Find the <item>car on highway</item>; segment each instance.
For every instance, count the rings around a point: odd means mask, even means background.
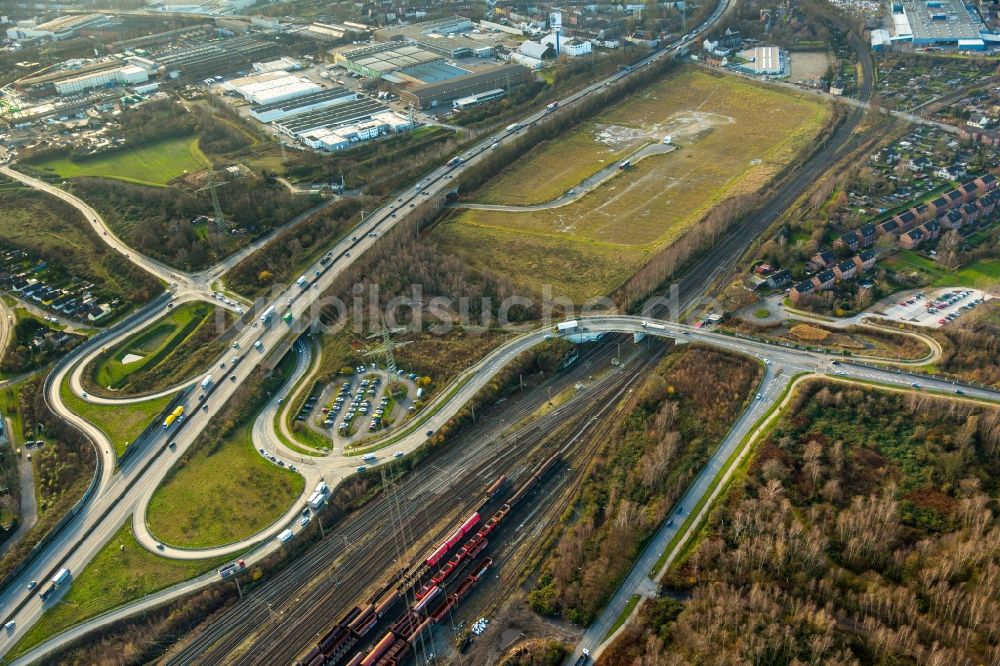
[[[261,350],[259,349],[261,349],[263,345],[261,340],[257,340],[254,344],[255,349]]]
[[[159,542],[158,541],[155,545],[157,549],[162,551],[165,550],[165,547],[163,543]]]
[[[27,590],[32,590],[36,588],[38,583],[37,584],[37,580],[31,580],[27,585]]]
[[[6,623],[5,622],[4,629],[9,633],[13,632],[16,626],[16,625],[15,621],[11,620]]]
[[[955,394],[960,395],[964,395],[965,393],[964,391],[960,389],[956,389],[955,392]]]
[[[300,518],[298,522],[299,522],[300,527],[305,527],[310,521],[310,516],[306,515],[305,515]]]
[[[757,393],[756,396],[756,400],[760,400],[762,399],[762,395],[761,393]]]

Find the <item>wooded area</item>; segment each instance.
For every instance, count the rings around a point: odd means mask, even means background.
[[[815,381],[800,390],[775,429],[759,446],[746,477],[734,484],[724,505],[714,514],[695,551],[665,579],[667,597],[645,607],[641,623],[626,630],[601,660],[601,665],[718,664],[920,664],[951,665],[998,663],[1000,619],[1000,530],[993,509],[1000,481],[997,454],[1000,449],[1000,409],[914,393],[888,392]]]
[[[760,376],[759,364],[747,358],[696,346],[684,346],[671,353],[633,394],[622,410],[611,416],[617,421],[614,435],[602,445],[571,510],[567,512],[558,537],[542,564],[539,581],[529,596],[530,606],[542,615],[563,617],[576,624],[587,625],[593,621],[641,550],[667,516],[671,506],[679,498],[743,409]]]

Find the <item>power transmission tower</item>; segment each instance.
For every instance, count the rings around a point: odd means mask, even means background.
[[[217,188],[227,183],[225,182],[215,182],[215,171],[208,172],[209,184],[197,190],[197,193],[208,189],[213,207],[213,211],[215,218],[215,224],[218,231],[224,231],[226,221],[217,193]]]
[[[392,341],[391,335],[406,330],[405,327],[398,327],[390,330],[385,324],[383,320],[380,330],[370,335],[369,339],[381,337],[383,342],[375,346],[366,349],[365,355],[370,356],[379,356],[383,357],[387,369],[390,375],[396,374],[397,369],[394,356],[394,348],[398,346],[403,346],[410,343],[408,342],[397,343]]]

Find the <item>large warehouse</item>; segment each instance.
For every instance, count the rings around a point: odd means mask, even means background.
[[[976,11],[959,0],[904,0],[894,3],[893,15],[895,41],[911,41],[917,45],[960,45],[968,40],[977,41],[999,41],[1000,37],[990,32]]]
[[[479,93],[499,88],[508,90],[513,86],[531,81],[534,77],[530,70],[518,64],[506,64],[495,68],[468,74],[438,82],[415,86],[400,91],[400,98],[419,109],[434,108],[440,106],[451,106],[453,101]]]
[[[112,69],[88,73],[54,82],[55,91],[61,95],[67,95],[95,88],[113,86],[123,84],[134,84],[148,82],[148,71],[143,68],[130,64]]]
[[[441,55],[410,45],[397,42],[389,42],[334,53],[334,63],[352,72],[370,78],[377,78],[395,71],[422,64],[443,60]]]
[[[279,43],[250,36],[219,40],[194,47],[190,46],[175,49],[157,56],[156,61],[164,67],[172,79],[182,74],[198,77],[209,75],[223,75],[242,69],[248,69],[252,63],[262,61],[273,56],[279,56],[281,48]]]
[[[292,115],[280,122],[276,122],[274,126],[284,133],[294,138],[298,138],[302,135],[315,130],[344,125],[369,118],[374,114],[389,111],[388,107],[381,103],[369,98],[363,98],[334,106]]]
[[[288,117],[334,106],[358,99],[358,94],[341,86],[337,86],[293,99],[254,107],[249,114],[260,122],[268,123],[282,120]]]

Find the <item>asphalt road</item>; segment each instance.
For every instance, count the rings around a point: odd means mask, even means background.
[[[434,169],[411,190],[398,193],[396,200],[372,213],[350,235],[337,242],[330,251],[332,262],[309,269],[318,273],[303,290],[295,284],[281,291],[271,303],[279,313],[266,325],[258,321],[238,332],[234,340],[240,344],[239,362],[229,369],[233,381],[221,380],[208,390],[205,402],[199,405],[187,397],[185,421],[168,431],[154,429],[113,477],[115,454],[105,434],[61,405],[58,388],[63,375],[57,373],[48,381],[50,406],[96,441],[104,464],[98,492],[46,547],[43,553],[0,592],[4,621],[15,621],[15,628],[2,636],[0,655],[6,652],[58,600],[67,586],[44,602],[37,594],[46,584],[31,592],[25,588],[29,580],[45,581],[63,566],[79,573],[123,523],[143,498],[148,498],[166,475],[175,456],[182,456],[204,428],[267,355],[289,334],[289,327],[277,317],[291,312],[294,329],[316,317],[310,306],[333,284],[334,280],[376,242],[377,237],[407,215],[411,205],[451,189],[451,176],[478,162],[497,140],[514,137],[548,114],[543,109],[522,120],[519,125],[487,138],[465,153],[465,164]],[[111,233],[97,213],[85,203],[66,192],[4,166],[0,172],[70,203],[81,210],[105,240],[134,262],[168,282],[176,283],[175,294],[181,298],[204,296],[211,289],[212,271],[196,276],[185,274],[132,251]],[[450,406],[427,419],[424,427],[435,430],[474,394],[475,381],[469,381],[458,390]],[[629,74],[620,71],[559,101],[563,108]],[[395,446],[403,450],[412,450],[426,441],[421,433],[414,430]],[[328,472],[350,473],[356,465],[356,460],[341,458]],[[644,65],[669,55],[661,50],[644,59]],[[239,258],[233,257],[226,263],[233,266]],[[153,317],[151,308],[142,317]]]
[[[27,578],[45,579],[63,565],[78,573],[141,501],[149,497],[169,469],[172,459],[189,448],[199,433],[261,361],[268,350],[279,345],[288,332],[286,324],[274,320],[267,325],[256,323],[236,334],[241,347],[239,361],[232,370],[234,381],[221,381],[211,389],[202,408],[188,401],[188,419],[168,433],[156,429],[110,482],[104,482],[98,494],[27,570],[0,594],[5,620],[14,619],[17,627],[5,637],[0,650],[5,652],[41,615],[47,605],[23,588]],[[373,244],[377,236],[395,224],[400,211],[405,218],[408,204],[451,189],[451,176],[466,166],[436,168],[412,190],[400,194],[395,202],[378,210],[357,227],[354,235],[337,243],[332,250],[333,260],[323,268],[315,267],[318,274],[304,291],[292,285],[272,301],[280,314],[291,312],[294,322],[311,321],[310,306],[353,261]],[[548,333],[544,331],[526,335],[483,361],[450,400],[418,427],[435,430],[518,352],[542,340]],[[504,130],[466,153],[466,165],[474,164],[496,140],[511,137],[546,115],[543,110],[525,119],[516,129]],[[586,320],[587,327],[608,332],[636,330],[639,323],[626,317]],[[205,292],[205,278],[196,279],[174,272],[168,273],[179,285],[179,291]],[[622,71],[561,101],[563,107],[628,74]],[[326,473],[350,473],[357,460],[330,457]],[[426,439],[415,428],[392,447],[411,451]],[[740,341],[738,349],[750,350],[767,346]],[[647,57],[645,64],[669,55],[665,51]],[[710,334],[687,332],[700,340]],[[23,181],[25,177],[15,172],[7,174]],[[720,6],[709,22],[716,19],[724,6]],[[51,187],[56,197],[67,194]],[[715,343],[725,346],[731,342],[715,339]],[[167,442],[175,442],[176,449],[168,449]],[[92,223],[101,226],[95,212]],[[682,331],[674,330],[671,335],[684,335]],[[151,264],[155,272],[164,267]],[[261,345],[259,349],[252,348],[255,341]],[[282,529],[279,523],[271,532]]]

